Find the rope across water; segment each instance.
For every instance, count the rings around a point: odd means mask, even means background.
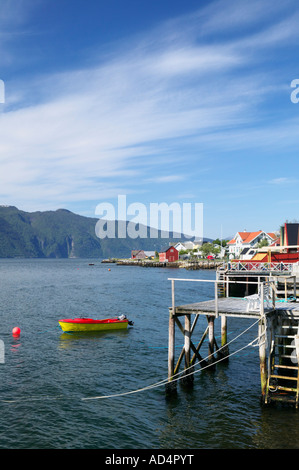
[[[199,365],[203,362],[209,358],[205,358],[186,369],[184,369],[184,376],[182,376],[181,372],[173,376],[171,383],[176,382],[189,376],[193,375],[219,363],[247,348],[251,346],[255,347],[257,342],[260,342],[260,338],[258,335],[256,338],[244,346],[226,356],[215,361],[213,363],[196,370],[193,370],[195,366]],[[166,378],[162,380],[150,385],[137,389],[125,392],[118,393],[114,394],[79,398],[81,401],[105,399],[114,398],[131,395],[142,392],[147,390],[151,390],[166,385],[170,381]],[[38,396],[22,397],[14,399],[10,399],[0,398],[0,401],[4,403],[13,403],[25,401],[57,400],[66,399],[70,400],[69,396],[60,395],[52,397],[48,396]],[[228,346],[248,331],[260,321],[258,320],[234,338],[224,346],[218,349],[218,351]],[[189,369],[192,372],[186,373]]]

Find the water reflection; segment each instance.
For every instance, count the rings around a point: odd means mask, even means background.
[[[256,429],[256,433],[253,435],[252,440],[255,448],[260,449],[299,449],[299,412],[294,407],[283,404],[275,404],[272,406],[261,408],[261,416]],[[290,422],[293,425],[290,427]]]
[[[22,343],[21,342],[19,337],[14,337],[13,340],[12,345],[11,343],[10,351],[15,352],[17,352],[19,348],[20,348]]]
[[[64,349],[69,348],[76,344],[80,341],[84,340],[89,341],[110,340],[114,340],[120,337],[126,337],[129,333],[130,330],[119,330],[112,333],[107,331],[91,332],[65,332],[60,335],[59,340],[59,349]]]
[[[81,401],[81,397],[103,396],[137,390],[167,378],[168,344],[168,308],[171,303],[171,287],[167,277],[214,278],[216,272],[182,271],[125,267],[113,269],[109,276],[105,265],[89,268],[87,260],[2,260],[0,268],[2,317],[1,336],[6,346],[5,364],[0,366],[1,398],[20,399],[20,403],[6,406],[0,422],[1,448],[113,448],[215,449],[224,448],[299,448],[299,414],[293,409],[263,409],[260,404],[260,381],[258,347],[231,356],[229,363],[218,363],[214,372],[206,370],[195,374],[193,389],[189,391],[179,384],[177,397],[166,401],[164,386],[116,398],[101,400]],[[99,308],[108,315],[124,311],[135,323],[134,328],[123,331],[84,333],[64,333],[58,328],[57,319],[71,317],[75,312],[98,312]],[[212,293],[201,283],[178,283],[176,291],[176,302],[183,303],[205,300]],[[230,318],[228,324],[229,340],[233,339],[251,324],[252,320],[241,320]],[[234,352],[257,337],[256,327],[230,345],[230,353]],[[193,339],[199,341],[206,326],[206,318],[199,319]],[[22,329],[26,325],[25,334],[18,339],[11,339],[11,326],[19,324]],[[182,348],[183,336],[177,333],[176,358]],[[215,327],[216,337],[220,332],[220,322]],[[202,357],[206,356],[206,346],[202,345]],[[64,396],[68,401],[59,399]]]

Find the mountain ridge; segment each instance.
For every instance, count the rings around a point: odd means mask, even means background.
[[[178,238],[171,236],[164,238],[165,233],[158,231],[158,238],[149,238],[150,228],[147,227],[148,238],[117,238],[118,228],[118,221],[116,221],[116,238],[107,238],[101,239],[96,236],[95,227],[99,219],[78,215],[66,209],[58,209],[54,211],[47,211],[25,212],[14,206],[0,206],[0,258],[89,258],[130,257],[132,250],[143,249],[149,251],[159,251],[165,246],[178,241],[188,240],[192,238],[182,236]]]

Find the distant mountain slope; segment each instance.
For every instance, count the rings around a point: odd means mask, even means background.
[[[130,257],[132,249],[142,249],[150,251],[159,250],[173,241],[178,241],[178,239],[170,238],[161,238],[161,232],[157,238],[133,239],[129,238],[99,239],[95,233],[95,226],[99,219],[80,216],[64,209],[54,211],[36,212],[30,213],[22,211],[13,206],[0,206],[0,258],[16,257],[29,258],[73,258]]]
[[[9,207],[0,207],[0,257],[34,257],[57,258],[102,256],[101,245],[95,234],[94,230],[96,219],[86,218],[72,213],[66,210],[28,213],[17,209],[16,207],[11,206]]]

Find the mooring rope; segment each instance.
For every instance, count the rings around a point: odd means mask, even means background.
[[[124,392],[116,394],[100,396],[89,397],[81,398],[82,401],[102,399],[125,396],[136,393],[160,387],[167,384],[167,383],[171,384],[177,381],[184,379],[189,376],[193,375],[196,373],[201,372],[206,369],[217,364],[218,363],[238,353],[244,349],[251,346],[252,341],[245,346],[227,356],[224,357],[195,371],[193,371],[188,374],[184,373],[189,369],[185,369],[183,376],[181,372],[179,377],[171,380],[171,382],[168,381],[168,378],[154,384],[138,389],[132,391]],[[254,341],[258,338],[255,339]],[[195,366],[190,366],[193,367]]]
[[[173,376],[170,383],[168,377],[162,380],[153,384],[137,389],[125,392],[118,393],[109,395],[95,396],[91,397],[81,397],[80,400],[83,401],[103,399],[126,396],[138,393],[160,387],[167,384],[167,383],[171,384],[178,381],[202,371],[219,363],[223,361],[245,349],[250,346],[254,346],[255,342],[260,340],[260,336],[258,336],[246,345],[242,347],[234,352],[217,360],[197,370],[193,370],[195,366],[196,366],[207,360],[209,356],[199,361],[190,367],[185,369],[182,376],[182,372],[179,372]],[[6,403],[14,403],[22,401],[49,400],[60,400],[65,398],[69,399],[69,396],[60,395],[55,397],[45,396],[37,396],[39,397],[32,396],[25,398],[20,397],[15,399],[0,399],[1,402]],[[230,341],[223,346],[217,350],[218,353],[222,348],[226,348],[260,321],[258,320]],[[192,368],[191,373],[185,373]]]
[[[81,398],[82,401],[108,398],[117,397],[123,396],[160,387],[168,383],[170,384],[177,381],[184,379],[187,377],[213,366],[222,361],[226,360],[230,357],[238,353],[249,346],[253,346],[256,341],[259,340],[259,336],[253,340],[249,343],[238,350],[203,367],[195,371],[194,372],[193,368],[201,363],[206,361],[209,357],[202,359],[193,365],[188,368],[184,369],[184,373],[180,372],[172,376],[170,383],[168,377],[154,384],[136,390],[109,395],[91,397]],[[260,321],[258,320],[238,335],[228,343],[223,346],[219,348],[217,352],[225,348],[234,341],[244,334],[256,324]],[[191,369],[193,370],[188,374],[185,372]]]

